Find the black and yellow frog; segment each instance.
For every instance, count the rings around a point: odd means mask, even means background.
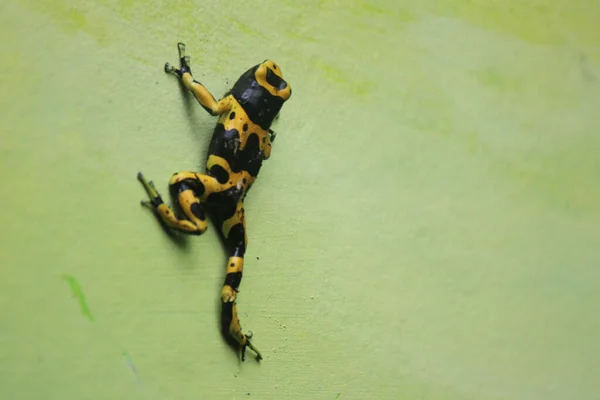
[[[250,343],[251,332],[243,333],[238,318],[235,300],[241,280],[245,253],[248,244],[244,212],[244,198],[255,181],[264,160],[269,159],[275,134],[270,128],[273,121],[278,115],[283,105],[291,96],[291,86],[284,80],[280,67],[272,61],[267,60],[247,70],[224,97],[218,101],[213,96],[204,86],[193,78],[190,67],[190,58],[185,55],[185,44],[178,43],[180,68],[176,68],[168,63],[164,66],[166,72],[175,74],[194,95],[200,104],[210,115],[219,116],[209,147],[205,174],[194,172],[177,172],[171,176],[169,183],[171,193],[176,203],[177,211],[166,205],[151,181],[147,181],[140,171],[138,177],[150,197],[150,201],[141,201],[144,205],[155,211],[169,228],[189,234],[199,235],[207,230],[206,211],[210,212],[219,225],[229,252],[225,281],[221,292],[222,306],[222,325],[223,333],[233,338],[241,347],[241,356],[244,361],[246,347],[252,349],[261,360],[260,352]]]

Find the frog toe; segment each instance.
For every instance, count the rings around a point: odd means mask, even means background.
[[[191,60],[190,56],[186,56],[182,58],[181,57],[180,64],[181,62],[181,67],[180,67],[182,72],[190,72],[191,74],[191,68],[190,66]]]
[[[140,171],[137,176],[138,180],[141,182],[149,197],[152,202],[155,202],[155,200],[160,199],[160,196],[154,185],[155,184],[151,181],[147,181],[143,174]]]

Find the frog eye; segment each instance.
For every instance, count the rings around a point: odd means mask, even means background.
[[[287,86],[287,82],[274,73],[270,68],[267,68],[266,81],[268,84],[272,86],[278,90],[284,90]]]
[[[279,97],[286,100],[291,96],[291,88],[287,82],[283,79],[279,67],[272,61],[270,60],[265,63],[258,65],[255,71],[255,76],[258,84],[267,90],[271,95]],[[273,69],[273,66],[276,66],[277,70]]]

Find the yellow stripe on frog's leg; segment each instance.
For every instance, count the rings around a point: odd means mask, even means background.
[[[229,256],[224,285],[224,290],[222,290],[222,302],[231,302],[235,301],[236,295],[242,278],[244,261],[243,257],[232,255],[230,258]]]
[[[232,337],[241,346],[242,360],[244,360],[246,347],[250,347],[257,355],[258,360],[263,359],[260,353],[250,342],[251,332],[243,333],[237,313],[237,307],[235,302],[240,284],[242,279],[244,260],[244,255],[248,244],[244,214],[243,203],[240,201],[233,216],[224,222],[222,228],[224,236],[230,252],[230,256],[228,262],[226,276],[221,295],[222,305],[222,316],[221,320],[223,333]]]
[[[224,187],[213,177],[208,175],[191,172],[176,172],[171,177],[168,184],[172,187],[181,182],[187,181],[195,192],[203,203],[210,194],[221,191]]]
[[[206,213],[203,204],[210,194],[217,192],[222,190],[222,185],[213,177],[206,175],[193,172],[176,172],[171,177],[169,183],[172,196],[177,199],[178,204],[187,218],[193,222],[198,229],[198,233],[203,233],[207,228]]]
[[[194,79],[190,72],[185,72],[181,78],[183,83],[193,94],[202,107],[210,114],[214,116],[220,115],[230,110],[232,106],[231,96],[227,96],[219,101],[217,101],[204,85]]]
[[[166,73],[174,73],[181,79],[183,83],[194,95],[202,107],[209,113],[214,116],[223,114],[231,108],[231,97],[229,96],[217,102],[213,95],[208,90],[205,86],[193,78],[190,65],[191,60],[190,57],[185,55],[185,44],[180,42],[178,45],[180,64],[180,69],[177,69],[169,63],[166,63],[164,68]]]
[[[222,223],[221,229],[224,236],[229,242],[229,236],[233,227],[237,225],[241,225],[243,229],[244,237],[244,246],[247,246],[247,238],[245,226],[245,211],[244,206],[242,200],[237,203],[236,209],[233,215]]]
[[[201,234],[206,231],[207,227],[206,215],[204,207],[201,203],[194,186],[192,186],[195,182],[181,181],[170,186],[173,197],[177,199],[177,202],[180,208],[188,219],[193,222],[198,229],[198,231],[193,233]]]
[[[206,223],[203,227],[184,219],[179,219],[176,215],[174,211],[163,202],[162,198],[154,186],[153,181],[147,181],[141,172],[138,174],[138,178],[146,190],[150,198],[150,201],[141,201],[142,205],[146,206],[156,212],[161,219],[168,227],[185,233],[194,234],[202,234],[206,229]]]
[[[195,235],[199,235],[205,232],[207,228],[206,222],[199,225],[195,223],[185,219],[180,219],[175,215],[174,211],[170,209],[165,203],[158,205],[155,209],[158,214],[165,223],[171,228],[180,232]]]
[[[238,288],[241,282],[242,276],[244,257],[248,241],[246,231],[243,203],[239,201],[232,216],[223,222],[221,228],[222,233],[230,253],[225,281],[222,290],[221,297],[223,302],[234,302],[237,294]]]

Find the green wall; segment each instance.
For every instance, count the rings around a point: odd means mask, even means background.
[[[78,1],[3,0],[0,10],[1,57],[0,74],[0,224],[0,399],[478,399],[599,399],[600,387],[600,161],[600,3],[582,0],[308,1]],[[187,43],[195,76],[218,96],[248,67],[269,57],[279,62],[294,91],[274,129],[279,133],[272,154],[246,201],[250,245],[238,304],[243,327],[252,330],[266,360],[240,363],[218,332],[220,286],[224,275],[225,254],[213,225],[203,237],[174,242],[139,202],[146,195],[135,177],[140,169],[165,193],[169,176],[175,171],[200,169],[214,121],[162,71],[165,61],[177,62],[177,41]]]

